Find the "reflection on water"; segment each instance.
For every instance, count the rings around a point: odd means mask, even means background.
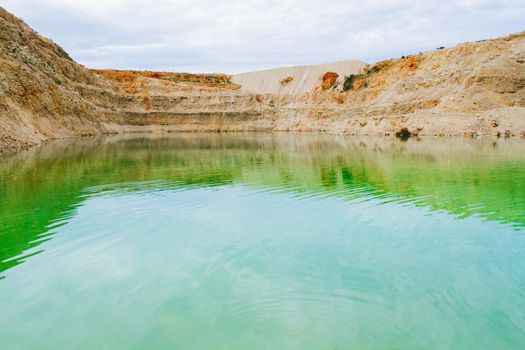
[[[410,139],[406,142],[388,138],[271,134],[189,134],[168,136],[124,136],[54,142],[0,162],[0,295],[5,310],[0,317],[0,336],[11,349],[36,348],[146,348],[239,349],[430,348],[518,348],[525,343],[525,266],[523,234],[525,223],[525,142],[521,140]]]

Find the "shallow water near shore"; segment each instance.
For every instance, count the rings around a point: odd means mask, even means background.
[[[57,141],[0,161],[0,337],[3,349],[452,349],[516,349],[525,347],[525,141],[521,139],[408,139],[311,135],[310,134],[186,134],[163,136],[133,135]]]

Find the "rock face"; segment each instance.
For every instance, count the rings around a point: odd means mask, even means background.
[[[280,81],[281,86],[283,86],[283,87],[288,85],[295,79],[291,76],[289,76],[285,78]]]
[[[278,97],[241,92],[228,75],[220,74],[200,74],[90,70],[72,61],[65,51],[51,41],[39,35],[19,19],[0,7],[0,153],[26,148],[49,139],[108,133],[116,133],[132,131],[187,131],[210,130],[267,130],[272,128]]]
[[[525,135],[525,32],[498,39],[462,44],[452,48],[367,65],[358,61],[348,61],[325,65],[285,68],[229,76],[224,74],[200,74],[99,70],[90,70],[72,61],[65,51],[48,39],[40,36],[19,19],[0,7],[0,152],[25,148],[49,139],[108,133],[143,131],[166,131],[313,130],[354,134],[465,135]]]
[[[321,86],[323,90],[327,90],[331,88],[336,87],[337,82],[337,78],[340,76],[337,73],[333,72],[328,72],[323,75],[321,79],[322,81]]]
[[[50,137],[65,137],[106,131],[97,115],[97,108],[81,95],[82,90],[95,96],[98,90],[112,90],[111,84],[93,74],[88,70],[72,61],[61,48],[49,40],[38,35],[30,28],[18,19],[0,8],[0,149],[27,147],[40,142]]]

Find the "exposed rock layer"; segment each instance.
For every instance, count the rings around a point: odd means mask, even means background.
[[[51,138],[60,138],[94,134],[142,131],[226,131],[257,130],[322,131],[357,134],[395,134],[405,129],[409,134],[430,135],[525,135],[525,32],[498,39],[458,45],[454,48],[380,62],[370,66],[354,61],[333,64],[339,69],[330,69],[326,66],[298,67],[242,74],[232,77],[222,74],[199,74],[98,70],[90,70],[72,61],[65,51],[48,39],[40,36],[18,19],[0,7],[0,152],[25,148]]]

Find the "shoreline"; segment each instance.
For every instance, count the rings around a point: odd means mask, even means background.
[[[114,138],[131,139],[142,136],[146,137],[165,138],[193,135],[197,136],[215,136],[219,135],[230,136],[239,136],[248,135],[267,136],[272,135],[289,136],[323,137],[327,136],[357,139],[382,139],[393,142],[398,141],[402,142],[413,141],[437,140],[441,141],[452,140],[462,140],[466,142],[475,140],[484,142],[488,140],[497,141],[510,141],[525,142],[525,136],[513,135],[503,136],[499,136],[487,134],[463,135],[459,134],[455,135],[412,135],[407,137],[390,134],[365,134],[335,133],[328,131],[308,131],[286,130],[236,130],[216,131],[210,130],[188,131],[173,131],[163,132],[142,130],[144,131],[134,131],[122,133],[102,133],[98,134],[74,136],[59,138],[51,138],[33,145],[15,147],[0,148],[0,159],[6,160],[24,152],[29,151],[52,144],[56,142],[66,142],[85,141],[99,139],[109,139]]]
[[[278,68],[234,75],[89,69],[73,61],[62,48],[50,40],[39,35],[24,22],[0,7],[0,56],[2,63],[0,78],[4,83],[0,90],[0,153],[10,153],[37,145],[47,140],[101,134],[138,132],[283,131],[359,135],[480,136],[525,136],[525,31],[495,39],[460,44],[455,47],[415,54],[369,64],[351,60],[319,65]]]

